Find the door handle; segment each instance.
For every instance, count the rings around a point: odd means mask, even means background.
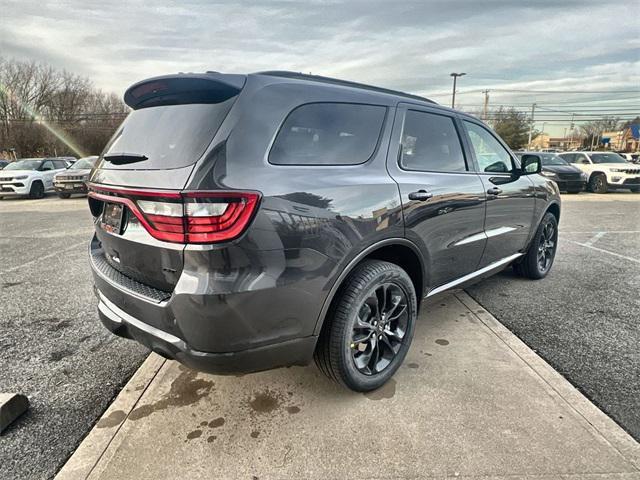
[[[408,197],[410,200],[425,201],[431,198],[434,195],[424,190],[420,190],[418,191],[409,193]]]
[[[502,189],[501,189],[497,187],[493,187],[487,190],[487,194],[492,195],[499,195],[503,192]]]

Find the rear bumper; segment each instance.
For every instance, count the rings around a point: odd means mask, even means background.
[[[205,372],[219,374],[238,374],[258,371],[293,365],[306,365],[311,361],[317,338],[313,336],[309,337],[290,340],[256,348],[233,352],[212,353],[195,350],[178,337],[151,326],[127,314],[111,302],[95,288],[99,299],[98,310],[100,319],[104,326],[113,333],[124,338],[134,339],[165,358],[173,359],[193,369]]]
[[[318,293],[302,287],[307,283],[297,277],[295,285],[285,280],[282,273],[280,283],[265,276],[260,264],[274,263],[274,252],[262,252],[250,259],[251,270],[243,267],[241,273],[230,271],[235,280],[230,284],[235,290],[226,288],[220,271],[204,269],[203,252],[196,253],[199,260],[193,264],[187,261],[173,292],[164,292],[126,277],[107,264],[98,242],[95,237],[89,250],[100,319],[109,330],[120,336],[133,339],[165,357],[177,360],[192,368],[210,373],[229,374],[265,370],[283,366],[308,364],[312,359],[317,337],[313,332],[322,301]],[[215,258],[211,252],[204,257],[213,262]],[[225,252],[233,257],[235,253]]]

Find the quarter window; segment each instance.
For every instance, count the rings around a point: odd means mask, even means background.
[[[498,173],[507,173],[512,171],[513,167],[511,156],[509,153],[501,144],[488,130],[481,126],[472,122],[464,121],[481,172]]]
[[[459,137],[452,118],[447,116],[412,110],[408,110],[405,116],[401,144],[402,150],[400,160],[401,168],[408,170],[443,172],[455,172],[466,171],[466,165]]]
[[[387,107],[359,104],[335,103],[316,103],[303,105],[293,110],[286,119],[275,140],[269,155],[269,163],[281,165],[350,165],[364,163],[374,154],[383,126]]]

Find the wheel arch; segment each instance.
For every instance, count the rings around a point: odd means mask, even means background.
[[[353,269],[365,260],[372,259],[387,261],[398,265],[406,271],[414,285],[419,306],[424,294],[424,290],[426,283],[426,272],[424,259],[418,247],[408,239],[402,238],[390,238],[375,243],[364,249],[348,263],[333,284],[324,302],[316,322],[314,335],[319,335],[331,306],[340,287]]]

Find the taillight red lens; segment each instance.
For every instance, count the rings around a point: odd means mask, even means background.
[[[123,189],[90,184],[90,197],[106,202],[121,203],[127,206],[130,211],[153,237],[160,240],[177,243],[195,243],[199,244],[223,242],[235,239],[244,232],[258,207],[260,194],[256,192],[234,191],[194,191],[176,192]]]

